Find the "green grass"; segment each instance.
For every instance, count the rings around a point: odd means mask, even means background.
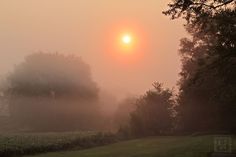
[[[44,154],[33,156],[31,157],[206,157],[208,152],[213,152],[213,147],[214,135],[209,136],[189,136],[167,137],[152,137],[122,142],[105,146],[98,147],[84,150],[76,151],[68,151]],[[233,150],[236,151],[236,139],[234,136],[233,141]]]
[[[0,134],[0,157],[7,157],[24,155],[29,154],[33,154],[46,152],[73,149],[83,149],[92,147],[97,146],[99,146],[110,143],[113,143],[115,139],[113,135],[108,134],[104,134],[96,132],[73,132],[69,133],[32,133],[4,134]]]

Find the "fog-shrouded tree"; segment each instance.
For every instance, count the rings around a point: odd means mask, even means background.
[[[10,73],[7,79],[9,86],[4,94],[9,98],[9,109],[11,118],[18,124],[20,128],[39,131],[64,131],[94,129],[97,123],[99,115],[99,106],[97,105],[98,93],[98,89],[96,84],[92,79],[89,66],[79,57],[71,55],[66,56],[58,53],[43,53],[35,53],[27,56],[23,62],[15,66],[14,71]]]
[[[148,91],[136,101],[136,109],[130,114],[129,129],[131,135],[134,136],[147,136],[158,135],[169,134],[172,128],[173,114],[172,110],[174,105],[173,94],[171,90],[163,88],[162,84],[158,83],[153,83],[154,89]]]
[[[177,108],[180,128],[188,132],[203,131],[217,131],[236,132],[236,58],[236,13],[235,0],[227,0],[223,1],[219,0],[214,1],[208,0],[175,0],[170,6],[169,10],[164,13],[175,18],[182,16],[188,21],[185,25],[186,30],[190,35],[191,37],[182,39],[181,42],[180,54],[182,63],[182,68],[180,73],[179,88],[180,89],[178,101],[179,106]]]
[[[136,102],[137,98],[133,96],[128,96],[130,97],[127,97],[118,103],[118,106],[113,116],[114,117],[113,120],[116,129],[118,128],[127,126],[130,118],[130,113],[134,111],[136,108]]]

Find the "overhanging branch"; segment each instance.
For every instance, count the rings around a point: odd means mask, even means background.
[[[236,0],[229,0],[227,1],[226,1],[218,5],[214,6],[215,5],[210,5],[203,3],[194,3],[191,5],[196,5],[205,6],[213,9],[217,9],[218,8],[229,4],[233,2],[234,1]]]

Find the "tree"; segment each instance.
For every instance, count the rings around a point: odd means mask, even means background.
[[[168,89],[164,89],[160,83],[155,83],[153,84],[154,88],[155,89],[147,91],[145,95],[141,96],[136,102],[136,107],[137,107],[135,111],[131,112],[130,122],[129,122],[131,134],[135,136],[146,136],[155,135],[168,134],[172,127],[172,108],[174,103],[173,98],[172,92]]]
[[[91,77],[89,66],[83,62],[81,58],[74,56],[66,56],[56,53],[51,54],[49,53],[36,53],[26,57],[24,62],[16,66],[13,72],[9,76],[7,80],[9,87],[4,93],[9,99],[9,105],[11,118],[19,124],[19,127],[27,128],[31,130],[42,131],[59,131],[81,129],[89,129],[93,128],[98,118],[99,110],[97,105],[98,89],[96,84]]]
[[[175,2],[166,13],[176,18],[176,14],[182,16],[189,22],[184,26],[192,38],[183,38],[181,41],[181,47],[180,52],[182,63],[182,67],[179,84],[180,89],[178,101],[179,106],[177,108],[180,125],[185,131],[193,132],[196,131],[225,131],[236,132],[236,91],[236,65],[236,26],[236,17],[235,2],[234,0],[222,1],[189,1],[181,0]]]
[[[127,126],[130,118],[130,113],[134,111],[136,108],[136,102],[137,98],[135,97],[128,97],[124,99],[119,103],[115,113],[114,114],[114,118],[113,123],[114,121],[115,125],[116,128],[123,127]]]

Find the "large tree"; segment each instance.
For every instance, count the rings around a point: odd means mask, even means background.
[[[98,91],[96,83],[92,80],[89,66],[83,62],[81,58],[74,56],[67,56],[56,53],[36,53],[26,57],[24,61],[16,66],[14,70],[9,76],[7,80],[9,86],[5,91],[4,95],[9,99],[9,103],[10,115],[13,120],[18,123],[20,127],[36,130],[54,131],[61,130],[92,129],[98,118],[98,112],[99,110],[97,105]]]
[[[218,130],[236,132],[236,69],[236,21],[235,0],[222,1],[200,0],[191,1],[189,0],[179,0],[170,5],[170,9],[165,13],[175,18],[182,15],[187,21],[185,27],[187,31],[191,36],[190,38],[183,38],[181,41],[181,46],[180,53],[182,61],[182,69],[180,75],[181,77],[179,83],[180,90],[179,97],[179,105],[177,109],[180,120],[180,126],[186,131],[214,131]]]

